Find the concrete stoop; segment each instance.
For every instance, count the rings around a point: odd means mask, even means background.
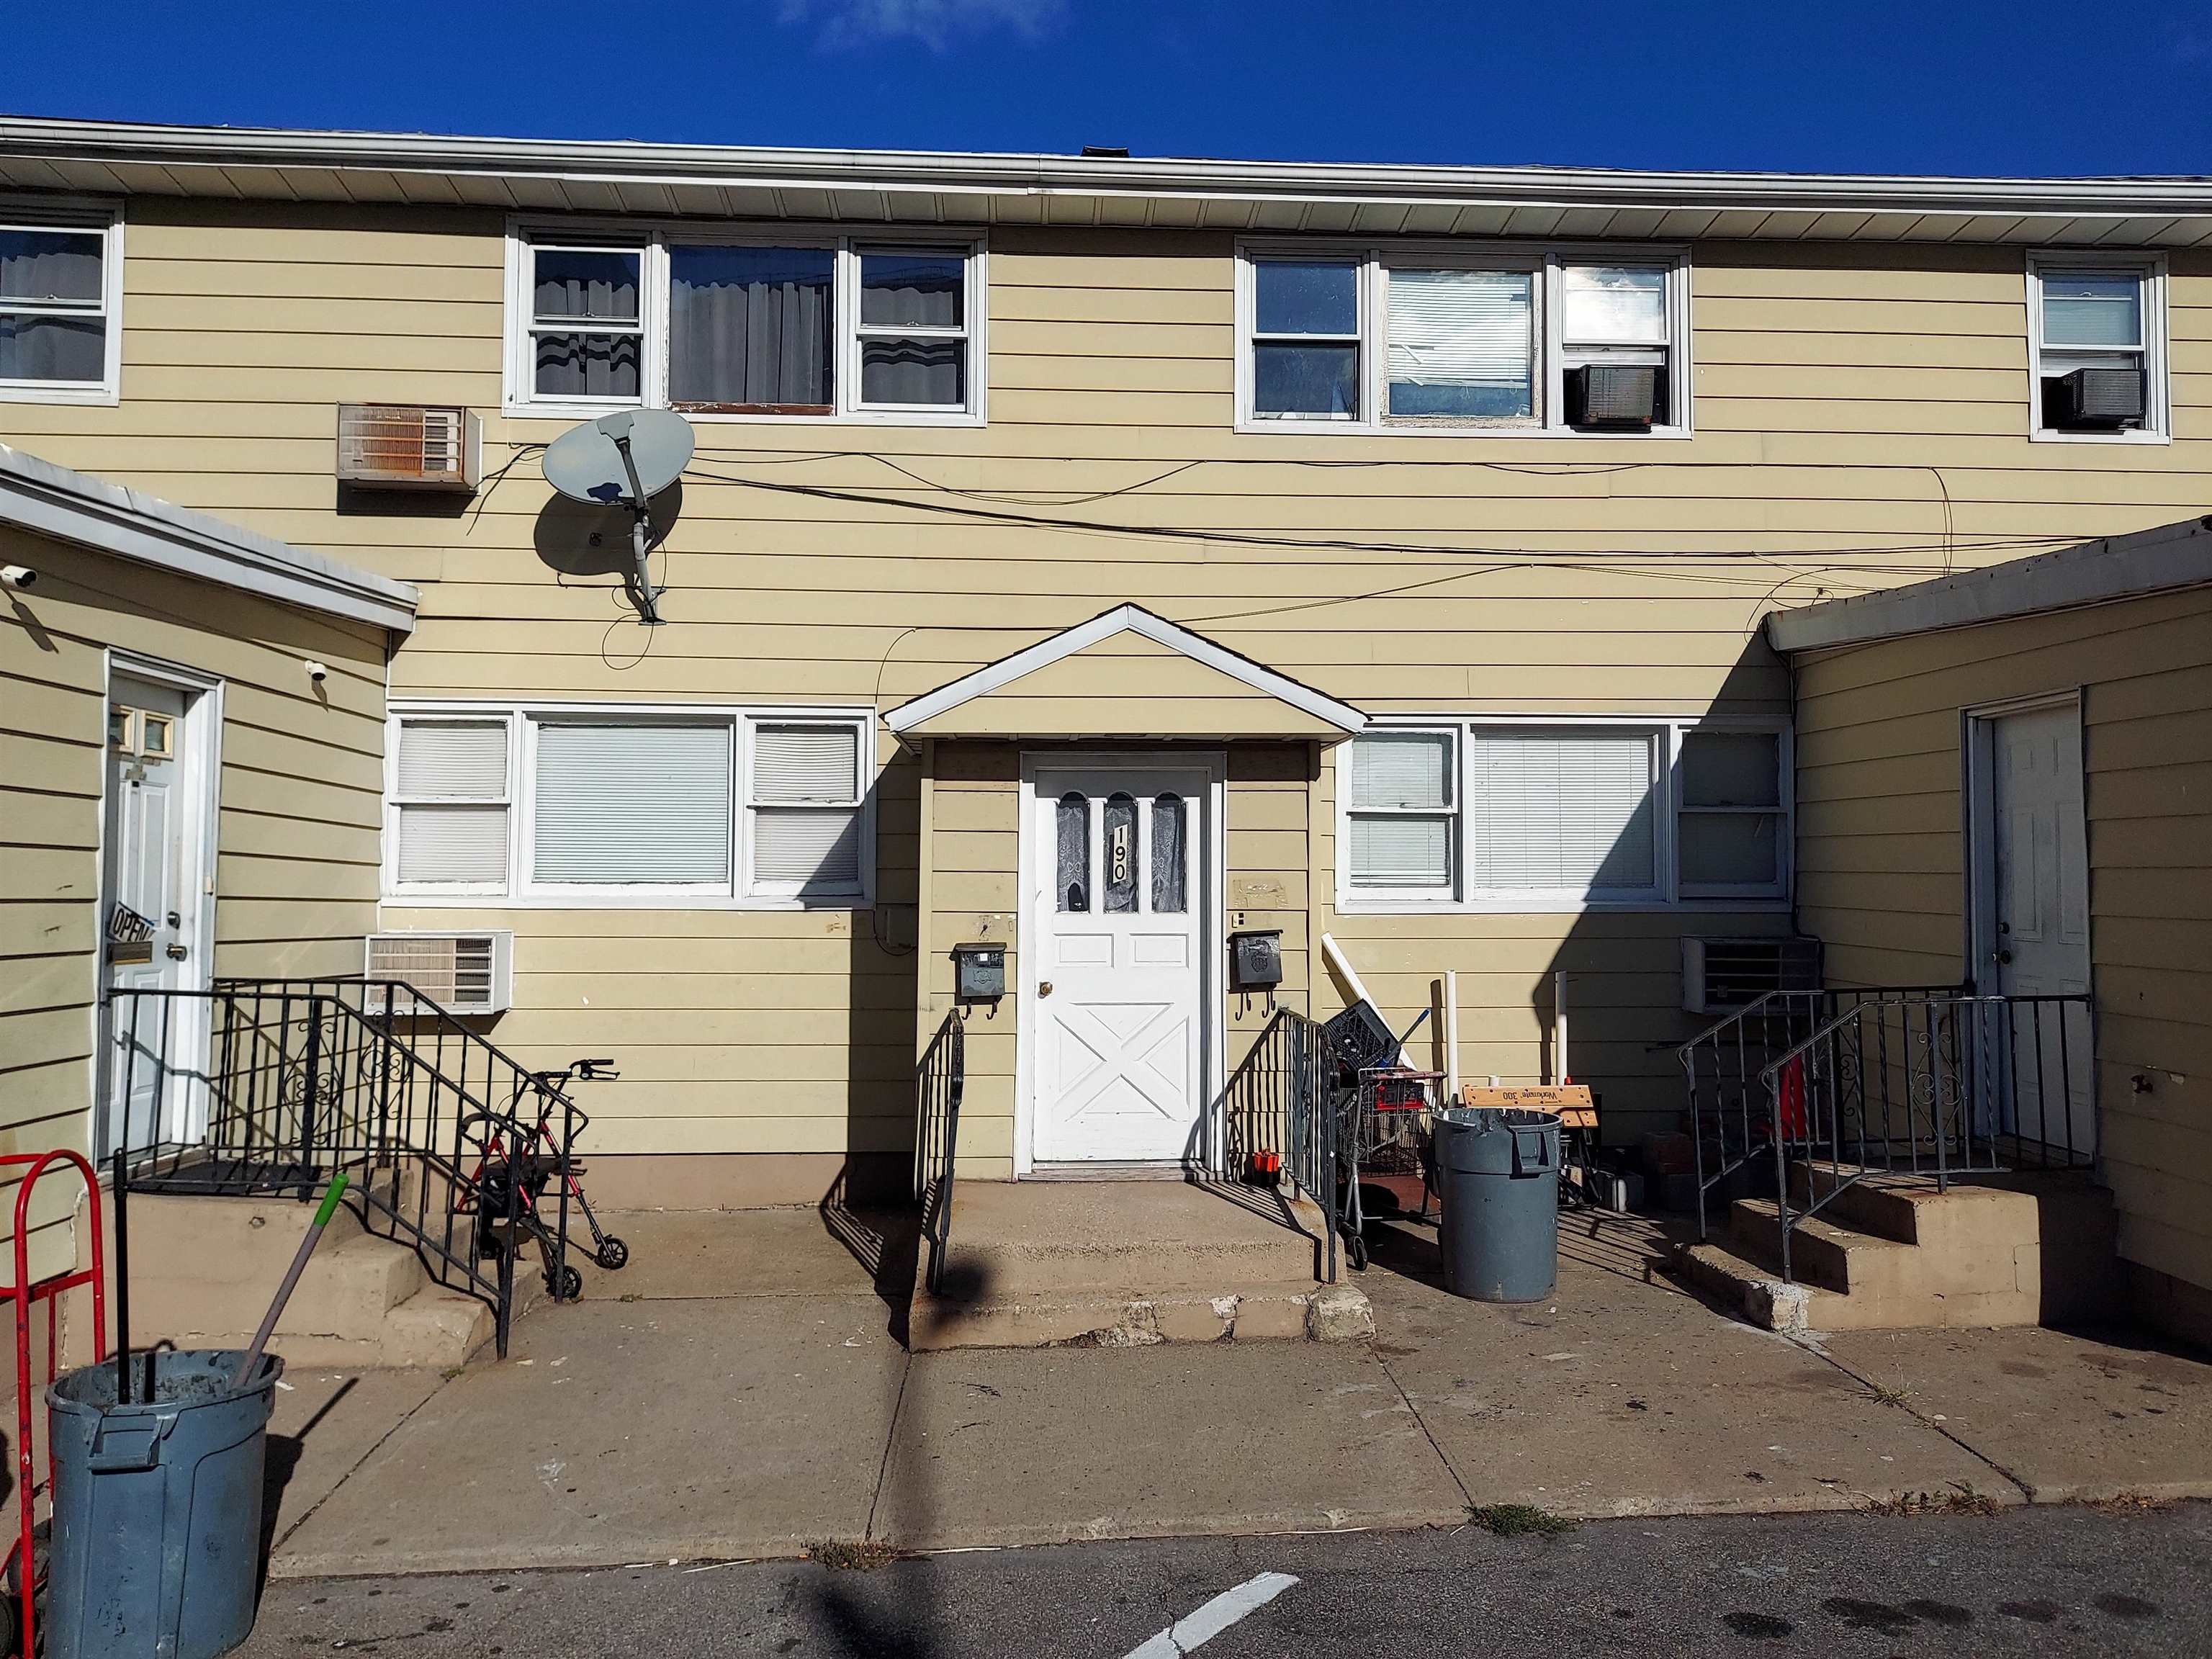
[[[1310,1205],[1294,1205],[1288,1213],[1305,1231],[1284,1224],[1271,1200],[1244,1202],[1207,1188],[1169,1181],[969,1182],[957,1187],[941,1294],[927,1290],[927,1248],[921,1252],[908,1337],[914,1350],[1063,1346],[1143,1346],[1162,1343],[1273,1340],[1353,1340],[1373,1334],[1373,1317],[1364,1294],[1350,1285],[1318,1284],[1315,1267],[1322,1218]]]
[[[1798,1164],[1790,1171],[1794,1207],[1819,1194],[1828,1200],[1819,1213],[1798,1224],[1791,1237],[1792,1283],[1780,1276],[1781,1217],[1772,1199],[1742,1199],[1732,1206],[1726,1242],[1680,1246],[1678,1261],[1686,1275],[1765,1328],[1785,1332],[1942,1328],[1992,1328],[2064,1322],[2094,1316],[2117,1293],[2116,1222],[2110,1194],[2079,1175],[2021,1173],[1958,1179],[1941,1193],[1933,1176],[1875,1173],[1851,1182],[1851,1172]]]
[[[313,1213],[313,1206],[285,1199],[134,1194],[130,1203],[133,1344],[168,1338],[182,1347],[236,1347],[249,1344]],[[269,1345],[294,1368],[455,1367],[492,1339],[495,1316],[484,1303],[433,1283],[411,1248],[368,1234],[349,1208],[338,1206]]]

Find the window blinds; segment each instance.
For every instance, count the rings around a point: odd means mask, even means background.
[[[1449,818],[1387,815],[1352,817],[1349,823],[1351,872],[1354,885],[1387,888],[1445,887],[1450,883]]]
[[[1530,272],[1393,269],[1388,272],[1388,362],[1391,412],[1397,415],[1498,416],[1530,413],[1533,351],[1533,277]]]
[[[1450,805],[1449,761],[1452,738],[1442,733],[1370,733],[1357,738],[1352,748],[1352,806],[1355,809],[1439,809]]]
[[[751,799],[757,803],[854,804],[858,799],[858,732],[850,726],[763,725],[755,730]]]
[[[503,799],[507,791],[507,726],[504,721],[410,721],[401,726],[397,788],[401,798]]]
[[[732,728],[726,723],[617,724],[549,721],[538,726],[532,872],[540,883],[691,884],[726,884],[729,880],[732,805]]]
[[[754,729],[750,787],[753,882],[762,890],[805,894],[857,890],[860,883],[860,731],[851,725],[762,725]]]
[[[505,807],[433,805],[403,807],[398,811],[397,879],[404,884],[469,884],[498,886],[505,882],[507,862],[507,817]]]
[[[1470,879],[1476,890],[1579,893],[1594,890],[1644,890],[1656,886],[1653,738],[1650,735],[1475,731],[1469,752]]]
[[[507,861],[507,726],[504,720],[479,721],[405,721],[400,726],[397,769],[397,879],[405,884],[459,884],[497,887],[505,884]]]

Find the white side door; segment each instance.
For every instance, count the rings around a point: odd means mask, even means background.
[[[197,878],[202,824],[198,793],[206,769],[188,749],[190,692],[117,674],[110,684],[104,866],[100,921],[106,987],[113,992],[177,991],[198,987],[205,963],[200,921],[207,912]],[[105,1157],[118,1146],[147,1147],[185,1133],[200,1091],[185,1079],[196,1066],[207,1012],[199,999],[125,995],[106,1000],[102,1105],[92,1139],[95,1153]]]
[[[2087,994],[2091,988],[2088,876],[2079,709],[2070,704],[1993,717],[1989,723],[1989,918],[1979,978],[1987,988],[2006,995],[2028,997]],[[2003,1130],[2085,1161],[2094,1150],[2093,1034],[2086,1007],[2030,1004],[2010,1010],[2004,1048],[2010,1048],[2013,1114]]]
[[[1205,858],[1208,777],[1204,770],[1097,769],[1039,771],[1033,796],[1031,923],[1024,950],[1028,1016],[1034,1023],[1033,1160],[1038,1164],[1176,1162],[1202,1155],[1200,1130],[1206,1105],[1203,1060]]]

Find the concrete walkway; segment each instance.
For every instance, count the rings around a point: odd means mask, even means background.
[[[519,1326],[509,1360],[456,1374],[301,1372],[278,1404],[271,1468],[283,1480],[270,1525],[276,1576],[393,1573],[796,1555],[812,1540],[871,1538],[921,1550],[1135,1536],[1238,1534],[1457,1523],[1470,1505],[1517,1501],[1575,1516],[1798,1510],[2212,1492],[2212,1365],[2118,1340],[2038,1330],[1874,1334],[1794,1342],[1732,1321],[1651,1272],[1664,1241],[1635,1221],[1570,1226],[1557,1297],[1525,1309],[1464,1304],[1442,1292],[1419,1231],[1383,1237],[1364,1280],[1379,1328],[1372,1346],[1275,1343],[907,1353],[893,1304],[912,1255],[859,1225],[842,1244],[811,1211],[616,1217],[635,1264],[617,1276],[589,1270],[583,1303],[540,1310]]]

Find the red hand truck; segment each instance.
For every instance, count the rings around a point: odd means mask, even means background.
[[[58,1342],[56,1303],[60,1293],[86,1284],[92,1288],[93,1363],[103,1363],[107,1356],[103,1220],[97,1180],[89,1161],[75,1152],[59,1149],[45,1152],[0,1155],[0,1170],[29,1165],[19,1184],[14,1211],[13,1281],[3,1288],[13,1308],[17,1390],[16,1478],[15,1492],[18,1508],[17,1535],[7,1552],[8,1570],[13,1573],[17,1601],[13,1643],[0,1644],[0,1650],[27,1656],[37,1652],[33,1613],[39,1568],[33,1542],[35,1500],[41,1488],[35,1479],[32,1401],[36,1389],[32,1372],[31,1321],[33,1304],[44,1301],[47,1306],[46,1358],[44,1382],[52,1383],[58,1373]],[[29,1206],[35,1184],[51,1168],[65,1163],[82,1177],[89,1199],[90,1267],[32,1281],[28,1265]]]

